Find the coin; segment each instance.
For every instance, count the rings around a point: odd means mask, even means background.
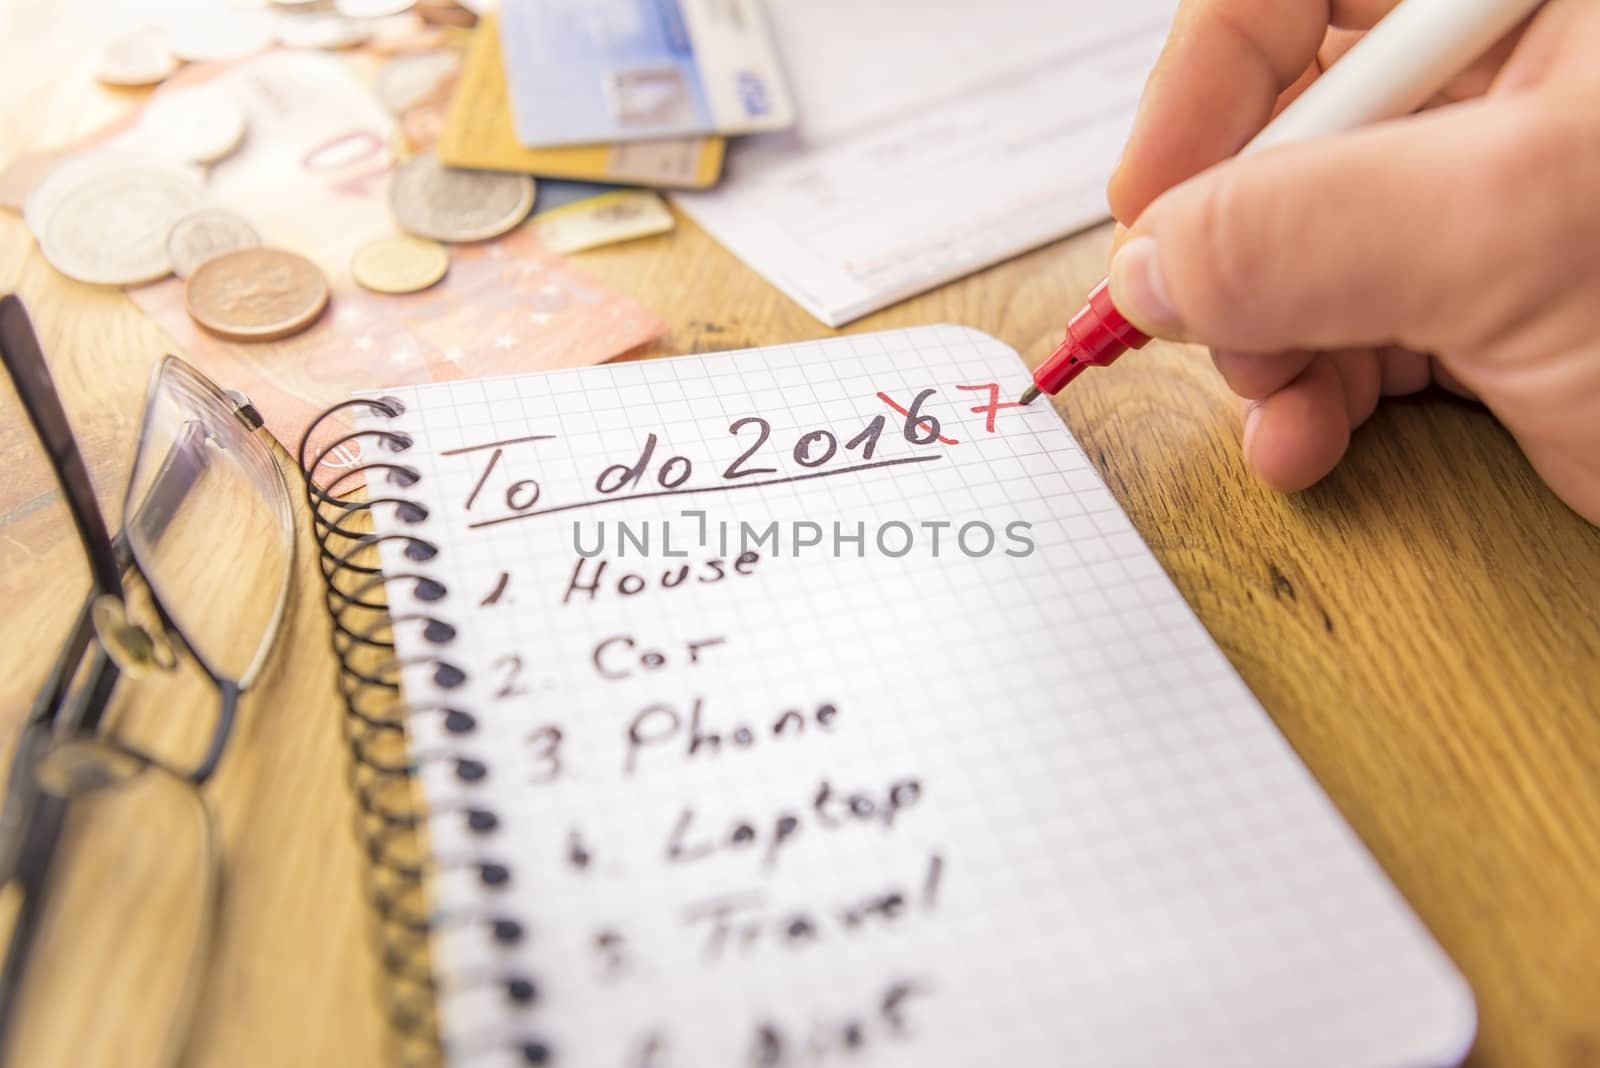
[[[475,26],[478,16],[471,11],[459,5],[453,0],[420,0],[416,9],[419,16],[428,24],[453,26],[468,28]]]
[[[253,248],[224,253],[202,263],[188,279],[185,295],[186,310],[200,326],[224,338],[239,341],[265,341],[286,337],[303,331],[315,321],[329,302],[329,285],[320,270],[306,258],[278,248]]]
[[[447,114],[448,98],[451,84],[445,83],[439,90],[399,115],[396,130],[405,151],[397,157],[397,162],[402,162],[419,153],[427,152],[439,140]]]
[[[374,83],[374,91],[380,101],[391,114],[400,115],[410,108],[426,99],[442,82],[456,73],[460,65],[460,57],[452,51],[436,50],[391,56],[379,66]]]
[[[356,282],[366,288],[380,293],[401,294],[417,292],[437,283],[447,273],[449,258],[446,249],[436,242],[408,236],[395,236],[372,241],[358,249],[351,260],[351,272]]]
[[[23,207],[24,220],[37,240],[43,241],[56,206],[63,197],[87,181],[107,173],[135,170],[162,170],[200,184],[202,173],[197,168],[146,152],[117,149],[107,149],[71,156],[49,171],[28,195]]]
[[[381,56],[407,55],[426,52],[433,52],[451,46],[451,39],[444,29],[429,27],[401,33],[377,35],[372,43],[374,53]]]
[[[140,116],[135,133],[140,144],[157,153],[190,162],[205,163],[218,160],[235,150],[245,135],[246,121],[244,110],[231,94],[219,87],[200,87],[162,92],[153,97]]]
[[[250,224],[232,212],[216,208],[208,208],[182,217],[174,224],[167,237],[166,249],[173,272],[180,278],[188,279],[203,262],[223,253],[260,246],[260,238]]]
[[[402,164],[393,175],[389,193],[391,210],[402,229],[418,236],[452,242],[468,242],[493,238],[513,228],[526,217],[534,202],[535,184],[530,176],[444,167],[432,153],[424,153]]]
[[[276,40],[286,48],[337,50],[363,44],[373,36],[373,26],[365,20],[351,19],[329,12],[317,12],[312,14],[283,16],[278,23]]]
[[[167,46],[164,34],[155,28],[144,28],[115,38],[105,47],[95,70],[95,77],[105,84],[122,87],[148,86],[162,81],[177,69],[178,61]]]
[[[215,62],[237,59],[269,47],[273,41],[275,18],[272,12],[236,10],[209,10],[190,8],[167,21],[168,45],[178,58],[194,62]]]
[[[354,18],[379,18],[395,15],[407,11],[415,5],[415,0],[335,0],[335,8],[343,15]]]
[[[174,223],[204,203],[204,186],[183,174],[162,168],[110,171],[85,180],[64,194],[48,216],[40,244],[45,257],[59,272],[83,282],[105,285],[131,285],[161,278],[170,272],[165,240]]]

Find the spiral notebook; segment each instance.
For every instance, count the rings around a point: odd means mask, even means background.
[[[1029,373],[1012,349],[971,329],[939,326],[751,350],[411,388],[356,398],[370,500],[341,498],[343,473],[311,463],[308,478],[334,625],[392,1018],[406,1063],[687,1068],[723,1066],[1419,1066],[1457,1063],[1475,1033],[1471,993],[1211,642],[1049,405],[1015,406]]]

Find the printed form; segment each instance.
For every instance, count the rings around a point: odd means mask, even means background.
[[[676,203],[719,241],[825,324],[836,326],[1095,223],[1108,216],[1104,190],[1126,135],[1137,101],[1170,22],[1175,0],[1127,0],[1113,5],[1090,0],[1003,0],[975,7],[964,0],[893,0],[864,4],[841,0],[768,0],[767,9],[800,114],[794,131],[751,137],[730,148],[727,174],[717,190],[676,195]]]

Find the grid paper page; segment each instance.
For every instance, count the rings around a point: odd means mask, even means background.
[[[477,717],[470,735],[446,735],[436,714],[414,718],[415,747],[453,747],[488,766],[483,781],[464,783],[440,763],[425,766],[442,913],[520,917],[530,937],[507,948],[465,923],[436,938],[442,1020],[454,1064],[522,1064],[521,1042],[543,1042],[559,1063],[614,1068],[794,1065],[1406,1066],[1454,1063],[1474,1034],[1472,996],[1197,623],[1049,405],[1013,406],[1029,375],[1013,350],[971,329],[941,326],[737,352],[406,389],[395,425],[418,442],[401,457],[422,475],[408,491],[430,514],[413,527],[375,509],[382,532],[418,534],[439,551],[419,566],[386,541],[386,570],[430,573],[449,589],[442,602],[418,606],[411,582],[390,582],[391,605],[441,616],[459,628],[447,655],[469,678],[446,692],[422,666],[404,679],[412,703],[449,702]],[[484,976],[529,978],[538,995],[515,1003]],[[510,878],[489,887],[462,857],[502,864]],[[400,629],[402,656],[433,654],[417,628]],[[463,806],[495,812],[492,832],[467,830]]]

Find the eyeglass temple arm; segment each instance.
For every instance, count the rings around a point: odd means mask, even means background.
[[[54,722],[58,710],[83,662],[84,653],[93,639],[92,607],[97,595],[91,592],[85,600],[72,630],[64,643],[43,685],[38,692],[26,722]]]
[[[69,506],[90,563],[96,592],[122,594],[122,585],[111,541],[85,466],[38,341],[21,300],[9,294],[0,299],[0,354],[15,384],[33,428],[47,452]]]
[[[184,426],[164,457],[160,468],[151,480],[149,492],[127,520],[127,527],[135,529],[150,543],[158,541],[176,515],[182,503],[209,465],[209,458],[204,447],[208,432],[199,420],[189,420]]]

